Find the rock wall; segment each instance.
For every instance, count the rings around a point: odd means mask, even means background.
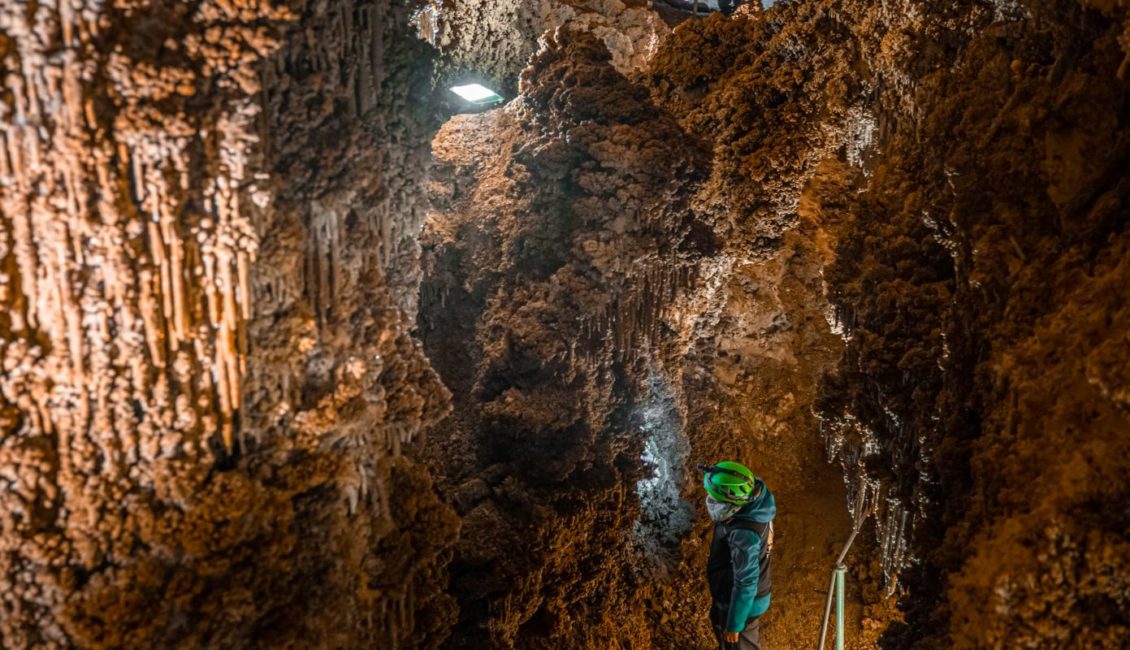
[[[938,33],[928,66],[916,78],[912,113],[894,113],[867,187],[846,208],[854,217],[829,277],[851,339],[839,375],[828,387],[829,411],[850,416],[840,423],[871,477],[880,477],[899,520],[890,538],[910,535],[907,552],[916,559],[903,579],[910,589],[907,626],[891,630],[891,644],[930,647],[1008,647],[1016,645],[1119,647],[1128,634],[1126,553],[1130,530],[1124,516],[1130,467],[1125,431],[1130,423],[1124,392],[1125,339],[1126,153],[1127,110],[1121,25],[1073,2],[1022,2],[988,8],[970,6],[961,31]]]
[[[688,407],[686,428],[695,463],[738,457],[767,481],[777,498],[774,603],[764,621],[767,645],[816,645],[831,562],[851,531],[840,469],[828,464],[814,408],[821,376],[835,364],[843,348],[824,315],[830,310],[821,273],[830,256],[831,227],[822,202],[849,190],[855,169],[847,156],[853,150],[851,96],[860,90],[849,69],[862,47],[847,25],[813,2],[792,8],[790,15],[756,13],[734,19],[718,16],[682,24],[660,50],[644,78],[656,102],[712,148],[711,177],[694,200],[717,211],[722,242],[720,273],[708,326],[698,332],[683,387]],[[703,619],[707,590],[701,575],[707,559],[710,524],[700,507],[698,523],[685,548],[682,580],[691,588],[686,611]],[[860,612],[853,607],[847,620],[852,639],[858,638]],[[702,501],[697,481],[688,481],[687,500]],[[683,636],[683,647],[707,647],[704,642]]]
[[[465,606],[457,637],[493,647],[536,647],[547,636],[559,645],[600,644],[606,621],[619,621],[619,638],[636,647],[705,647],[708,643],[702,576],[709,527],[702,515],[672,536],[680,545],[665,552],[633,539],[646,491],[625,489],[642,477],[646,456],[626,447],[615,480],[619,499],[614,507],[592,494],[574,468],[574,448],[547,445],[546,428],[558,439],[578,406],[613,419],[609,427],[631,425],[633,412],[658,413],[679,433],[665,447],[678,462],[660,466],[684,501],[671,509],[682,518],[701,497],[692,465],[733,455],[746,459],[771,480],[785,503],[780,561],[798,574],[779,586],[779,604],[771,618],[779,639],[815,641],[826,567],[849,532],[845,491],[828,464],[814,411],[820,377],[836,363],[843,342],[834,333],[821,272],[833,257],[840,197],[857,183],[875,121],[861,108],[868,80],[853,77],[860,58],[881,50],[882,34],[870,29],[899,15],[860,11],[859,24],[814,3],[779,12],[730,20],[720,16],[680,27],[660,50],[643,80],[663,120],[678,122],[686,139],[705,145],[710,162],[696,183],[650,181],[708,225],[714,245],[677,312],[695,316],[670,326],[662,346],[614,337],[613,351],[625,345],[658,371],[658,384],[675,405],[650,408],[653,374],[636,365],[622,383],[602,378],[626,404],[592,396],[594,391],[577,384],[562,394],[559,377],[537,372],[544,362],[491,359],[520,330],[522,354],[555,358],[562,324],[532,321],[527,314],[564,309],[578,296],[619,287],[619,261],[586,286],[549,274],[546,299],[529,288],[528,276],[546,263],[557,269],[568,244],[541,245],[536,256],[523,255],[529,231],[554,242],[571,233],[576,191],[554,191],[553,178],[584,172],[587,158],[565,155],[607,129],[615,143],[637,137],[635,116],[624,108],[579,110],[574,120],[586,120],[583,139],[544,117],[561,113],[559,106],[529,100],[545,83],[529,83],[514,106],[485,116],[455,119],[436,140],[436,154],[445,167],[426,235],[428,275],[420,321],[429,354],[456,395],[456,415],[430,438],[437,465],[448,464],[443,482],[464,518],[465,534],[454,567],[454,591]],[[605,102],[577,93],[600,107],[641,95],[626,79],[581,66],[539,68],[553,53],[552,48],[535,58],[527,79],[552,75],[568,88],[584,83],[613,98]],[[554,492],[540,497],[534,551],[505,532],[529,524],[529,514],[516,515],[508,482],[528,471],[523,459],[553,479]],[[635,212],[634,202],[650,195],[644,185],[604,205],[615,239],[646,248],[655,245],[618,214]],[[641,164],[661,176],[683,168],[671,155],[617,148],[607,185]],[[594,508],[578,519],[540,509],[579,491]],[[504,407],[486,381],[517,366],[524,371]],[[588,598],[595,587],[572,576],[604,566],[600,601]],[[528,165],[530,151],[553,151],[552,173]],[[656,425],[642,420],[627,441],[647,444]],[[521,299],[496,297],[512,275],[521,278]],[[511,415],[497,426],[480,415],[484,402]],[[601,448],[589,435],[568,434],[588,455]],[[545,531],[571,531],[569,544],[540,542]],[[633,257],[594,242],[584,252],[628,259]],[[587,597],[583,631],[571,627],[578,601]],[[581,368],[599,376],[602,360],[587,358]],[[574,59],[594,58],[596,51],[565,48]],[[628,591],[641,603],[632,609],[619,600]],[[586,532],[594,519],[602,526],[600,538]],[[814,518],[825,524],[819,533],[810,532]],[[595,331],[608,330],[598,315]]]
[[[661,103],[715,141],[717,186],[747,189],[734,202],[739,218],[772,224],[759,201],[777,199],[783,232],[797,222],[787,201],[800,195],[800,235],[811,220],[815,248],[831,254],[825,277],[835,311],[830,323],[845,336],[845,355],[823,389],[819,405],[830,449],[842,462],[853,488],[864,482],[869,492],[862,513],[874,514],[877,567],[858,566],[856,579],[898,581],[906,623],[893,626],[885,638],[890,647],[1009,647],[1015,644],[1117,647],[1126,633],[1125,523],[1126,483],[1126,409],[1120,395],[1122,288],[1125,156],[1124,13],[1112,4],[1099,11],[1072,3],[839,3],[786,4],[746,22],[710,19],[677,30],[655,59],[648,79]],[[805,157],[834,155],[821,166],[840,193],[796,193],[815,168]],[[817,350],[789,345],[795,355]]]
[[[543,36],[564,25],[590,32],[600,38],[611,53],[613,65],[624,74],[641,71],[669,32],[667,24],[638,0],[512,0],[501,2],[490,0],[431,0],[417,19],[421,32],[442,54],[442,72],[449,77],[485,80],[508,95],[515,93],[520,72],[541,46]]]
[[[429,436],[429,446],[465,525],[453,572],[453,591],[465,608],[455,636],[473,647],[604,647],[613,641],[639,648],[708,647],[710,640],[703,569],[709,531],[693,466],[729,456],[746,459],[768,478],[788,506],[780,562],[805,570],[780,585],[774,622],[778,642],[816,641],[828,561],[851,527],[839,468],[829,465],[813,409],[820,377],[837,359],[842,341],[832,334],[820,271],[831,256],[824,213],[811,205],[802,222],[800,201],[819,163],[843,157],[818,197],[843,191],[858,149],[859,116],[849,106],[848,59],[833,48],[811,59],[824,35],[798,21],[776,23],[718,18],[678,29],[656,57],[641,86],[607,68],[600,48],[556,41],[531,61],[519,99],[502,111],[454,119],[437,136],[436,210],[424,231],[426,269],[420,323],[428,354],[455,395],[455,415]],[[652,224],[677,223],[659,209],[685,212],[699,223],[686,236],[709,243],[709,256],[690,256],[696,279],[681,288],[655,333],[635,338],[600,307],[632,284],[630,276],[663,241],[634,224],[642,207]],[[583,468],[614,451],[616,471],[596,490]],[[694,183],[684,180],[687,164],[672,138],[697,144]],[[586,340],[612,332],[603,347],[582,355]],[[591,431],[625,434],[613,449]],[[557,269],[589,268],[583,283]],[[580,514],[557,504],[583,501]],[[808,532],[813,518],[823,522],[820,532]],[[641,123],[641,110],[662,118]],[[845,31],[839,42],[856,48]]]
[[[453,606],[441,592],[444,549],[452,544],[458,522],[433,494],[426,474],[400,455],[402,446],[448,411],[448,395],[410,334],[419,274],[416,242],[431,132],[430,51],[408,32],[408,3],[376,2],[6,3],[0,13],[0,262],[0,593],[0,643],[6,647],[239,647],[255,645],[434,647],[442,640]]]
[[[693,464],[739,454],[770,479],[782,502],[780,561],[794,576],[779,582],[766,638],[806,643],[816,629],[821,571],[847,530],[846,494],[865,489],[854,516],[874,516],[852,576],[879,627],[882,583],[899,598],[905,620],[886,631],[887,647],[1121,646],[1130,631],[1128,380],[1127,96],[1130,14],[1125,0],[808,1],[688,22],[671,32],[633,2],[413,3],[389,0],[246,2],[9,2],[0,9],[0,583],[0,645],[7,647],[303,646],[400,647],[455,647],[706,647],[703,522]],[[503,110],[451,121],[428,154],[438,102],[431,80],[475,72],[509,85],[525,66],[518,100]],[[838,486],[820,443],[838,460],[851,489]],[[438,74],[419,30],[447,56]]]
[[[1097,10],[1071,2],[993,3],[828,3],[792,3],[749,18],[696,20],[677,29],[655,58],[646,78],[659,105],[675,114],[687,130],[714,144],[712,176],[699,197],[723,206],[733,225],[722,236],[734,258],[761,270],[731,273],[731,295],[747,308],[721,310],[714,338],[706,336],[702,366],[716,375],[683,392],[717,398],[722,412],[749,418],[763,437],[781,425],[804,430],[803,418],[786,420],[789,400],[811,394],[811,382],[839,355],[819,326],[802,324],[827,306],[819,281],[789,286],[771,271],[785,260],[796,269],[823,267],[832,330],[842,333],[846,349],[817,400],[830,451],[843,465],[853,494],[862,482],[867,499],[855,516],[872,515],[874,565],[856,564],[855,579],[866,584],[883,581],[898,593],[907,623],[893,625],[884,639],[892,647],[1006,647],[1016,643],[1117,647],[1126,632],[1125,518],[1127,458],[1124,437],[1127,413],[1120,389],[1122,289],[1124,207],[1125,9],[1110,4]],[[775,379],[766,352],[777,362],[806,358],[792,379]],[[767,335],[735,336],[774,312],[784,318]],[[726,438],[708,433],[690,441],[697,452]],[[715,418],[707,407],[691,428],[708,431]],[[774,448],[761,442],[750,447],[758,455]],[[727,409],[727,394],[742,405]]]
[[[437,136],[435,206],[424,233],[426,275],[419,321],[428,354],[455,395],[455,414],[428,436],[435,467],[444,474],[440,484],[462,514],[463,532],[452,570],[452,589],[464,608],[453,638],[457,647],[675,647],[651,623],[666,608],[656,561],[640,549],[665,542],[635,537],[641,512],[636,482],[647,477],[642,458],[649,428],[644,411],[657,383],[677,385],[681,367],[674,353],[684,332],[694,329],[698,307],[687,299],[718,244],[708,216],[690,208],[689,199],[706,175],[705,151],[612,66],[608,50],[590,33],[560,29],[523,75],[521,96],[504,110],[453,119]],[[677,418],[675,402],[666,402],[664,418]]]

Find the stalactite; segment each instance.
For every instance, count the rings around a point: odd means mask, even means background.
[[[168,645],[165,606],[193,602],[180,644],[232,643],[289,604],[289,589],[274,590],[272,558],[292,553],[312,559],[330,551],[315,547],[347,524],[359,531],[348,554],[318,562],[324,596],[340,604],[332,618],[358,646],[387,631],[356,628],[357,584],[376,547],[391,528],[386,466],[426,423],[443,415],[446,395],[407,333],[402,304],[389,294],[414,291],[414,261],[391,240],[418,223],[417,199],[429,135],[426,127],[397,122],[408,88],[380,88],[389,56],[400,57],[415,83],[428,78],[427,63],[405,53],[407,9],[384,2],[295,4],[307,22],[275,53],[290,13],[278,3],[222,2],[174,3],[108,8],[62,2],[10,3],[0,8],[0,68],[6,76],[0,99],[0,331],[0,468],[11,467],[10,454],[44,454],[43,468],[0,479],[0,542],[19,551],[0,557],[1,638],[12,644],[57,647]],[[264,593],[253,606],[217,614],[234,588],[198,576],[245,552],[249,543],[259,544],[259,557],[216,572]],[[333,219],[305,232],[295,194],[328,195]],[[337,484],[353,521],[312,501],[299,507],[290,498]],[[356,176],[305,169],[280,181],[274,171],[297,158],[360,168]],[[378,207],[362,216],[355,240],[342,233],[351,197],[360,190],[359,209],[386,190]],[[381,266],[401,269],[395,286],[356,272],[379,245]],[[332,359],[324,387],[306,375],[306,356],[324,350]],[[402,626],[388,637],[401,644],[416,606],[411,589],[400,601]],[[304,278],[293,240],[304,235],[316,278]],[[420,549],[404,549],[406,572],[431,560]],[[297,623],[273,632],[281,640],[319,627]],[[323,282],[311,307],[299,292],[310,279]],[[152,33],[139,40],[129,26],[143,14]],[[334,448],[339,419],[356,439]],[[147,50],[149,37],[171,49],[159,60]],[[393,422],[386,439],[375,436],[369,422]],[[393,372],[366,371],[384,355]],[[323,108],[352,100],[350,114]],[[311,326],[305,314],[316,312],[324,331]],[[323,138],[326,125],[350,137]],[[310,81],[311,66],[322,72],[317,90]],[[299,585],[306,566],[289,567]],[[371,232],[372,214],[382,215],[377,234]],[[110,601],[144,603],[123,609]],[[352,300],[357,313],[339,313]],[[390,184],[385,174],[407,178]]]

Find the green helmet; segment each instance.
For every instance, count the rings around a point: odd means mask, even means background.
[[[757,478],[748,468],[741,464],[733,461],[723,461],[710,466],[704,466],[699,468],[704,474],[703,485],[710,496],[719,501],[732,504],[743,505],[753,500],[757,495],[755,491]]]

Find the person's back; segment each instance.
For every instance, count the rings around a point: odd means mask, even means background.
[[[760,650],[759,633],[759,618],[770,605],[771,572],[770,553],[772,542],[772,522],[776,513],[775,499],[765,484],[741,464],[727,461],[704,468],[704,486],[708,491],[707,508],[715,524],[707,573],[712,599],[710,617],[722,649]]]

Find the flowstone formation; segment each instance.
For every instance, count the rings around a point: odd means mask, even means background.
[[[422,428],[447,414],[449,397],[410,334],[419,278],[416,242],[432,124],[418,118],[431,100],[429,50],[409,33],[409,7],[386,2],[226,2],[4,3],[0,15],[0,334],[0,644],[5,647],[324,646],[435,647],[453,608],[443,593],[442,558],[458,523],[432,492],[428,478],[399,452]]]
[[[717,242],[708,217],[690,208],[688,199],[707,174],[705,150],[613,67],[607,49],[589,33],[560,29],[523,75],[521,96],[503,110],[451,120],[436,138],[435,207],[424,232],[425,274],[419,323],[428,353],[455,396],[455,414],[429,434],[430,456],[462,518],[462,535],[452,569],[452,590],[462,605],[461,619],[452,636],[457,647],[667,647],[652,623],[664,609],[662,575],[634,535],[641,512],[636,484],[649,476],[642,460],[649,424],[638,405],[653,396],[653,381],[678,383],[678,341],[695,326],[696,306],[686,299]]]

